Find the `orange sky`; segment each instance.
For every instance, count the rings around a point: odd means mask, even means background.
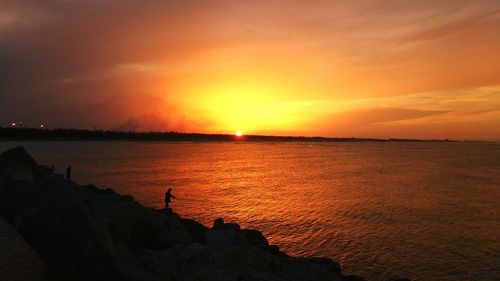
[[[234,1],[151,1],[144,4],[137,1],[0,1],[0,123],[4,125],[16,120],[31,124],[46,123],[52,126],[133,130],[169,130],[198,132],[291,135],[316,135],[346,137],[500,139],[500,1]]]

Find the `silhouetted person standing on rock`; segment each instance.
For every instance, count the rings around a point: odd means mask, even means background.
[[[69,165],[66,170],[66,177],[68,180],[71,179],[71,165]]]
[[[168,209],[169,207],[170,201],[171,203],[171,198],[175,198],[173,199],[177,198],[171,194],[172,189],[170,188],[166,191],[165,196],[165,208]]]

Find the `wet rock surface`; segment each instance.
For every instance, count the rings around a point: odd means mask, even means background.
[[[215,220],[213,227],[209,228],[193,220],[181,218],[170,209],[156,210],[146,208],[129,196],[122,196],[109,189],[103,190],[91,185],[83,186],[62,178],[46,167],[40,166],[21,146],[2,153],[0,157],[0,213],[24,238],[42,258],[53,275],[62,280],[230,280],[238,281],[249,280],[340,280],[364,280],[360,277],[343,275],[339,264],[328,258],[301,258],[291,257],[280,251],[278,247],[270,244],[258,230],[242,229],[235,223],[225,223],[223,219]]]

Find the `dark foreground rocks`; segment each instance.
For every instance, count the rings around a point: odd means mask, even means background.
[[[181,218],[170,210],[154,210],[143,207],[131,197],[117,194],[110,189],[102,190],[92,186],[82,186],[52,173],[47,167],[41,166],[20,146],[0,154],[0,213],[25,239],[38,253],[48,266],[53,278],[57,280],[230,280],[238,281],[251,280],[320,280],[356,280],[351,276],[344,276],[338,263],[326,258],[299,258],[291,257],[280,251],[277,246],[271,245],[259,231],[241,228],[238,224],[226,223],[221,219],[216,220],[211,229],[193,220]]]

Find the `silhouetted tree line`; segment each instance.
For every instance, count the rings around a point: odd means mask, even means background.
[[[66,129],[59,129],[11,128],[12,127],[0,128],[0,141],[42,140],[81,141],[79,140],[94,141],[119,140],[132,141],[180,141],[220,142],[243,141],[266,142],[303,142],[307,141],[312,142],[359,142],[374,141],[378,142],[393,141],[423,141],[412,139],[383,139],[361,138],[337,138],[315,137],[293,136],[275,136],[247,135],[240,137],[227,134],[211,134],[191,133],[169,132],[128,132],[122,131],[100,130]],[[443,140],[434,140],[438,142]]]

